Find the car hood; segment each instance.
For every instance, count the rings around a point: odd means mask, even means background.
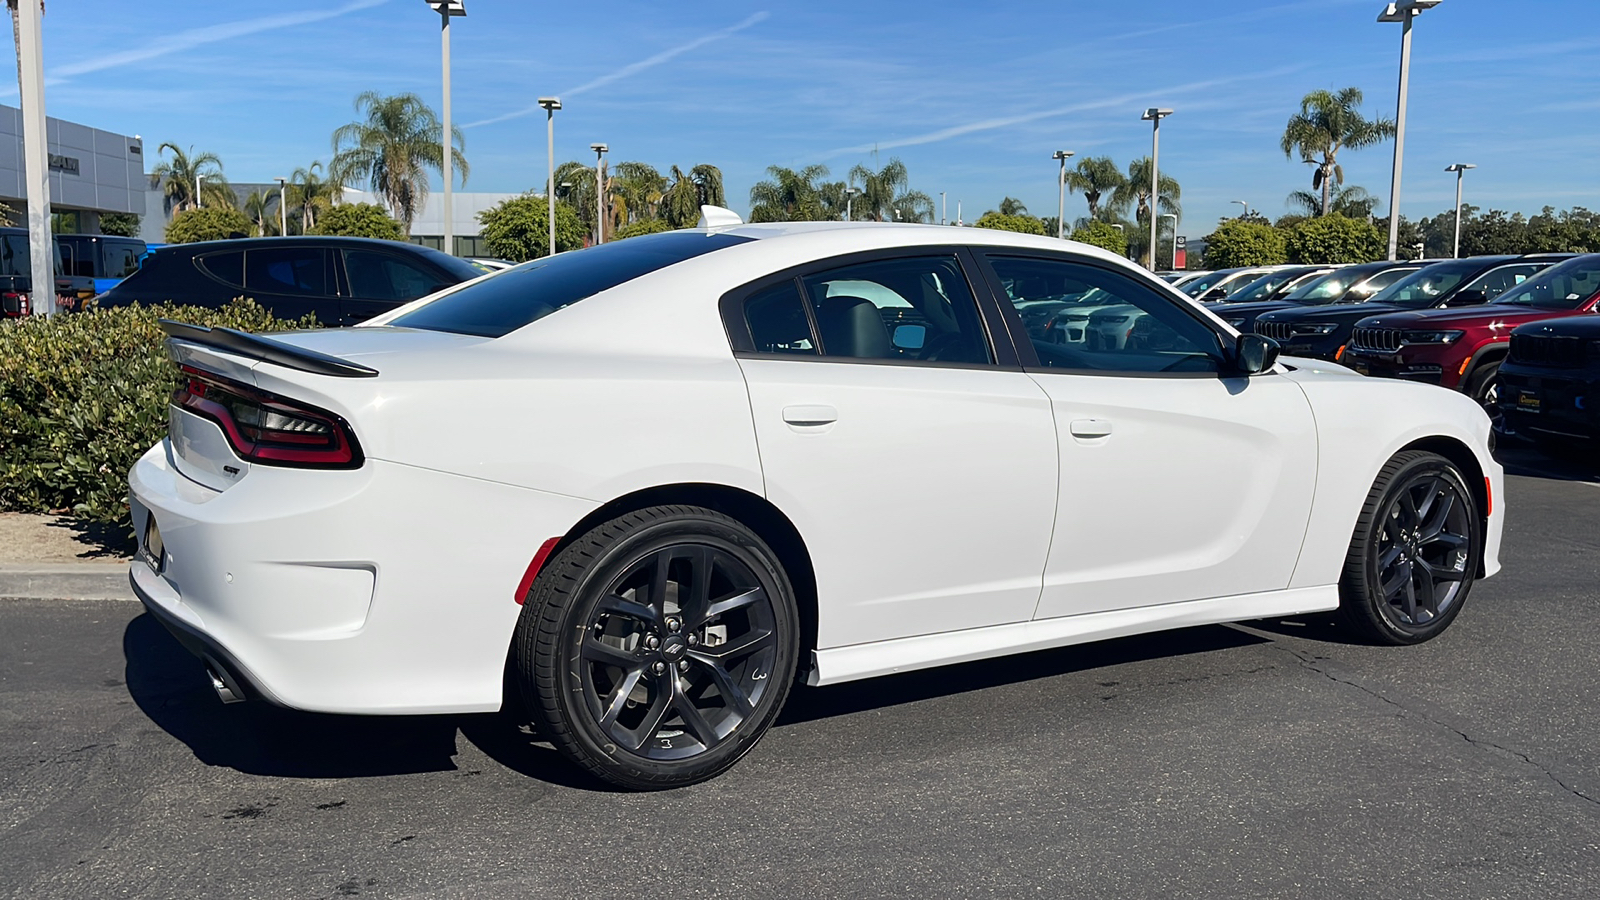
[[[1300,308],[1300,304],[1283,301],[1259,301],[1240,303],[1224,303],[1208,305],[1208,309],[1218,316],[1223,318],[1256,315],[1274,311]]]
[[[1592,339],[1600,338],[1600,316],[1592,315],[1582,315],[1560,319],[1526,324],[1516,329],[1516,334],[1526,334],[1547,335],[1560,337]]]
[[[1260,321],[1302,321],[1329,322],[1347,324],[1377,314],[1399,310],[1400,308],[1387,304],[1331,304],[1311,306],[1299,306],[1289,309],[1284,309],[1262,315]]]
[[[1409,311],[1397,311],[1364,317],[1360,323],[1362,327],[1401,328],[1436,328],[1441,329],[1459,327],[1488,326],[1495,328],[1506,327],[1519,323],[1573,315],[1575,311],[1504,304],[1489,304],[1461,309],[1433,309]]]

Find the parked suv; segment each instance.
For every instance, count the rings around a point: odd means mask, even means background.
[[[1284,310],[1259,315],[1255,332],[1278,341],[1286,354],[1341,362],[1356,321],[1381,312],[1482,305],[1556,262],[1570,258],[1572,254],[1547,254],[1534,256],[1487,256],[1437,262],[1411,273],[1360,304]]]
[[[26,228],[0,227],[0,318],[14,318],[31,314],[34,308],[29,233]],[[59,245],[52,242],[55,272],[54,285],[58,304],[65,306],[75,300],[77,295],[75,283],[64,274]]]
[[[61,255],[65,273],[69,276],[92,279],[95,294],[103,293],[138,270],[140,258],[148,251],[146,243],[139,238],[92,234],[57,234],[55,239]]]
[[[1223,301],[1231,294],[1269,273],[1288,267],[1279,265],[1264,265],[1231,268],[1212,271],[1199,278],[1184,284],[1179,288],[1185,293],[1204,302],[1216,302]]]
[[[1301,282],[1281,296],[1261,301],[1229,301],[1211,308],[1216,314],[1242,333],[1256,330],[1257,318],[1266,313],[1284,309],[1345,303],[1352,304],[1365,301],[1379,290],[1422,267],[1425,263],[1401,261],[1368,263],[1345,266]]]
[[[1425,382],[1465,391],[1496,414],[1499,395],[1498,372],[1506,355],[1512,330],[1520,324],[1593,312],[1600,297],[1600,254],[1586,254],[1555,265],[1508,291],[1489,304],[1466,309],[1435,309],[1381,314],[1358,321],[1343,363],[1364,374]]]
[[[1529,438],[1545,450],[1562,450],[1585,445],[1592,447],[1600,432],[1600,317],[1584,316],[1524,324],[1511,332],[1508,355],[1499,370],[1498,406],[1503,417],[1503,433]]]
[[[139,270],[96,300],[102,307],[169,302],[217,308],[240,296],[248,296],[281,318],[297,318],[313,312],[323,324],[351,325],[423,296],[484,274],[467,262],[419,245],[373,239],[333,237],[277,237],[206,242],[162,247],[146,256]]]

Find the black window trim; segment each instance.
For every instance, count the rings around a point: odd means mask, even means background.
[[[1062,262],[1082,265],[1135,281],[1136,277],[1119,267],[1094,258],[1065,251],[1047,251],[999,246],[985,246],[974,253],[993,304],[998,307],[1021,362],[1022,370],[1030,374],[1077,375],[1096,377],[1206,379],[1227,380],[1277,374],[1272,370],[1249,376],[1232,369],[1228,353],[1235,339],[1189,303],[1180,301],[1150,284],[1151,293],[1161,297],[1215,335],[1222,353],[1217,372],[1174,372],[1162,371],[1060,368],[1042,365],[1017,311],[991,263],[992,258],[1007,258]]]
[[[719,310],[734,356],[740,359],[778,360],[795,362],[928,368],[1019,371],[1023,368],[1010,332],[1001,317],[1001,312],[970,249],[964,246],[940,244],[897,247],[855,252],[812,260],[772,273],[729,290],[719,299]],[[954,257],[977,308],[982,335],[993,361],[986,363],[826,356],[812,305],[807,300],[802,281],[806,276],[833,269],[885,260],[900,260],[920,257],[941,258]],[[806,315],[816,354],[757,352],[744,312],[744,301],[754,294],[784,282],[791,281]]]

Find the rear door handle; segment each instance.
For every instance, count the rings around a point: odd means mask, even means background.
[[[1112,422],[1102,419],[1080,419],[1071,421],[1070,431],[1073,436],[1079,438],[1097,438],[1109,436],[1112,432]]]
[[[834,407],[827,405],[797,405],[783,407],[783,418],[786,423],[795,426],[819,426],[831,424],[837,421],[838,415],[837,411]]]

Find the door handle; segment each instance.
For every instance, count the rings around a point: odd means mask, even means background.
[[[1112,432],[1112,422],[1102,419],[1080,419],[1071,421],[1070,431],[1073,436],[1079,438],[1099,438],[1109,436]]]
[[[796,405],[783,408],[783,418],[786,423],[795,426],[819,426],[831,424],[837,421],[838,415],[837,411],[834,407],[827,405]]]

